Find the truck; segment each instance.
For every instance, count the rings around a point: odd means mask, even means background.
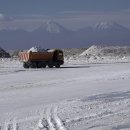
[[[45,68],[47,66],[50,68],[57,67],[55,68],[60,68],[60,67],[64,62],[64,60],[63,51],[59,49],[50,49],[52,50],[47,50],[43,52],[31,52],[33,51],[27,52],[29,51],[21,52],[19,53],[19,57],[20,59],[23,63],[23,67],[26,68]]]

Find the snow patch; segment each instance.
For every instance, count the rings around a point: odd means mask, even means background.
[[[130,46],[98,46],[94,45],[89,48],[85,50],[85,51],[78,55],[71,56],[68,58],[67,56],[66,62],[69,63],[78,63],[76,64],[83,63],[109,63],[126,62],[130,62]]]
[[[42,47],[38,47],[36,46],[31,48],[26,52],[30,53],[28,52],[45,52],[47,50],[40,48]]]

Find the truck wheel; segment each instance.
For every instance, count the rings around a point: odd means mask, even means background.
[[[56,68],[60,68],[60,64],[57,63],[55,66]]]
[[[38,63],[37,64],[37,68],[42,68],[42,63],[40,62]]]
[[[23,63],[23,67],[25,68],[29,68],[29,65],[27,63]]]
[[[53,68],[53,64],[51,63],[49,63],[48,66],[49,68]]]
[[[42,68],[46,68],[46,64],[42,64]]]
[[[37,64],[38,68],[45,68],[46,66],[46,64],[42,62],[40,62]]]
[[[30,68],[37,68],[37,66],[35,62],[33,62],[30,64]]]

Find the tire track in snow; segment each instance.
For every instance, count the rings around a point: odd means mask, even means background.
[[[37,129],[34,130],[56,130],[55,125],[53,122],[53,120],[51,110],[51,106],[50,108],[46,108],[44,114],[45,112],[45,117],[43,113],[43,115],[39,121],[38,120],[38,124]]]
[[[52,108],[53,107],[47,109],[47,114],[46,112],[47,116],[47,119],[49,130],[56,130],[55,124],[54,124],[52,116],[52,110],[51,112]]]
[[[57,112],[57,108],[56,106],[53,110],[54,121],[56,122],[56,126],[57,126],[59,130],[66,130],[66,129],[63,124],[63,123],[59,117],[58,118]]]
[[[12,124],[11,122],[6,122],[4,126],[3,130],[18,130],[19,127],[17,122],[15,121],[17,120],[13,120]],[[2,130],[2,128],[0,129],[1,130]]]
[[[41,130],[48,129],[48,124],[45,118],[43,116],[43,118],[39,120],[38,125],[36,130]]]
[[[43,117],[39,120],[38,125],[38,130],[45,130],[43,129],[50,130],[67,130],[64,126],[62,122],[58,116],[57,113],[57,107],[54,107],[50,106],[50,107],[46,109],[46,117]]]
[[[45,108],[42,115],[41,116],[41,117],[38,122],[36,129],[34,127],[34,130],[45,130],[43,129],[48,130],[48,124],[46,118],[45,119],[46,108]]]

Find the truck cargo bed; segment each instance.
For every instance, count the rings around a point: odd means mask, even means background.
[[[28,61],[38,61],[51,60],[53,59],[53,52],[28,52],[30,53],[26,52],[22,52],[18,55],[20,55],[20,60],[25,62]]]

